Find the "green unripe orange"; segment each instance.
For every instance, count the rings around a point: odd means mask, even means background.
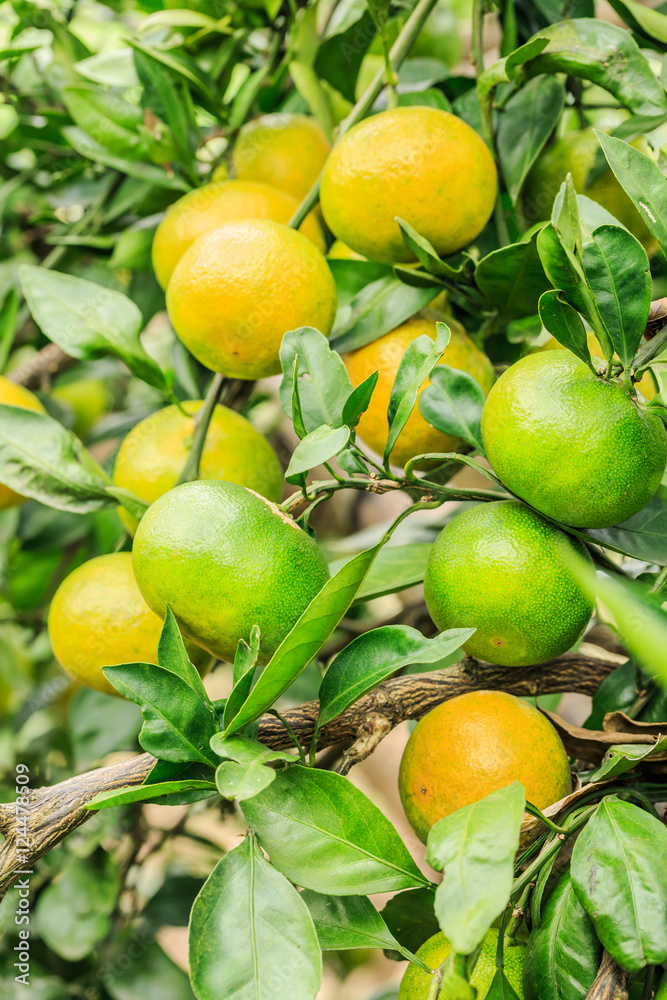
[[[184,633],[220,659],[233,660],[239,639],[249,640],[253,625],[259,625],[261,635],[260,650],[262,662],[268,660],[329,576],[327,565],[314,540],[268,500],[242,486],[227,482],[201,480],[180,485],[163,495],[146,511],[137,530],[133,550],[133,565],[139,587],[150,608],[163,617],[167,601]]]
[[[545,351],[524,357],[503,373],[488,395],[482,417],[482,436],[487,456],[496,474],[512,492],[550,518],[574,527],[601,528],[620,524],[640,511],[658,490],[667,462],[667,437],[663,423],[639,392],[632,396],[622,382],[597,375],[569,351]]]
[[[499,931],[492,928],[485,937],[481,951],[470,979],[471,984],[478,990],[477,999],[482,1000],[486,997],[496,972],[496,956]],[[398,1000],[428,1000],[432,977],[411,963],[404,974],[399,991]],[[506,976],[519,998],[523,1000],[523,968],[526,946],[521,941],[510,946],[506,944],[503,952],[504,970]],[[450,955],[451,947],[444,934],[438,933],[426,941],[417,952],[417,956],[423,960],[433,971]]]

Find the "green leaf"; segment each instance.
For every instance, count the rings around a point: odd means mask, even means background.
[[[598,203],[582,194],[577,194],[576,198],[581,232],[584,241],[590,239],[593,231],[603,225],[608,225],[625,228],[608,210]],[[565,187],[564,183],[557,194],[553,204],[551,221],[556,227],[563,202]]]
[[[239,639],[233,666],[233,687],[226,702],[223,714],[223,728],[226,727],[239,710],[250,693],[259,655],[260,637],[260,631],[258,626],[254,625],[251,630],[249,645],[244,639]]]
[[[106,953],[109,968],[114,970],[113,975],[105,975],[104,989],[113,1000],[194,1000],[194,996],[186,973],[167,956],[156,940],[150,940],[150,932],[142,939],[140,960],[127,963],[128,955],[136,954],[138,931],[132,924],[124,932],[114,933],[110,948]]]
[[[103,667],[103,673],[120,694],[141,707],[144,722],[139,738],[140,745],[159,759],[176,763],[194,761],[208,764],[217,763],[215,756],[208,747],[216,728],[208,710],[187,682],[172,672],[156,665],[140,663]]]
[[[328,263],[336,285],[338,306],[339,310],[353,300],[366,286],[383,278],[391,278],[393,274],[393,269],[391,265],[363,260],[353,260],[329,258]]]
[[[610,336],[615,351],[624,367],[629,370],[645,329],[651,301],[652,285],[648,257],[641,243],[623,228],[605,225],[596,229],[592,235],[592,240],[583,245],[583,267],[590,286],[596,298],[599,311]]]
[[[628,32],[617,26],[595,17],[565,20],[540,29],[538,36],[549,44],[523,67],[519,75],[536,76],[546,73],[554,74],[562,72],[594,82],[610,93],[635,114],[649,116],[664,113],[667,108],[667,97],[648,61]]]
[[[389,429],[383,460],[387,463],[398,438],[414,408],[419,390],[442,356],[449,342],[451,331],[445,323],[436,323],[436,341],[425,335],[421,335],[411,342],[401,360],[392,387],[387,413]]]
[[[396,221],[400,227],[405,244],[415,255],[426,271],[441,277],[456,279],[462,271],[462,265],[457,268],[451,266],[441,259],[429,241],[418,233],[411,225],[397,216]]]
[[[430,831],[427,844],[427,861],[438,870],[444,871],[443,881],[436,891],[435,909],[441,928],[456,953],[469,954],[482,942],[492,923],[503,911],[509,899],[513,881],[515,855],[519,845],[519,834],[525,806],[525,790],[516,780],[507,787],[491,793],[483,799],[461,809],[437,822]]]
[[[516,204],[527,175],[547,140],[559,121],[565,101],[565,90],[563,84],[553,76],[543,75],[530,81],[507,101],[498,116],[496,143],[503,177],[512,202]]]
[[[374,629],[355,638],[331,663],[321,683],[319,693],[320,704],[317,722],[318,728],[323,727],[339,715],[348,707],[400,668],[416,663],[434,663],[453,653],[474,633],[475,629],[451,629],[433,638],[426,638],[416,629],[402,625],[390,625]]]
[[[170,605],[167,602],[165,619],[159,640],[157,658],[159,666],[179,676],[198,695],[201,702],[207,706],[214,720],[216,716],[210,699],[206,691],[199,673],[191,662],[186,650],[181,633]]]
[[[317,892],[336,895],[356,895],[410,888],[427,884],[394,828],[379,809],[345,778],[335,773],[296,765],[277,774],[274,782],[262,793],[242,805],[243,812],[270,856],[273,864],[294,883]]]
[[[225,761],[216,768],[216,784],[221,796],[228,800],[244,801],[258,794],[272,783],[276,775],[274,770],[257,761],[239,763],[232,761]]]
[[[150,108],[170,126],[172,138],[180,161],[188,171],[188,175],[197,182],[197,168],[194,156],[199,136],[188,85],[184,81],[175,79],[171,73],[153,58],[134,49],[134,62],[144,89],[142,103]],[[162,13],[177,13],[177,11],[168,11]]]
[[[148,158],[148,144],[139,134],[139,129],[143,123],[143,118],[140,108],[121,99],[118,95],[94,85],[81,83],[75,86],[65,87],[62,92],[64,101],[68,111],[74,122],[94,140],[119,155],[137,159]]]
[[[405,545],[387,546],[380,550],[367,575],[358,593],[354,603],[356,604],[403,590],[423,581],[432,545],[428,542],[415,542]]]
[[[475,281],[480,290],[491,305],[498,310],[498,322],[505,323],[514,319],[532,315],[536,312],[539,298],[550,285],[538,252],[537,239],[539,233],[534,233],[530,239],[525,242],[515,243],[491,252],[479,262],[475,270]]]
[[[121,359],[134,375],[163,392],[168,391],[165,376],[158,366],[146,353],[138,337],[144,321],[137,306],[123,294],[80,278],[34,266],[25,265],[20,268],[21,281],[27,304],[36,323],[48,337],[70,356],[82,360],[90,360],[111,354]]]
[[[667,46],[667,16],[658,10],[654,10],[635,0],[610,0],[610,4],[616,12],[634,32]]]
[[[626,971],[638,971],[647,964],[660,964],[667,960],[667,830],[657,818],[638,807],[615,796],[607,796],[599,805],[595,813],[582,830],[575,844],[571,864],[571,877],[578,899],[594,923],[597,936],[615,961]]]
[[[288,483],[298,483],[302,475],[333,458],[340,451],[347,446],[350,435],[350,428],[346,426],[333,427],[325,424],[318,427],[306,435],[295,448],[288,467],[285,473],[285,478]]]
[[[466,372],[452,368],[446,365],[439,365],[431,372],[431,381],[419,398],[419,410],[428,423],[445,434],[460,438],[478,451],[484,453],[481,434],[481,418],[486,398],[482,389],[473,377]]]
[[[565,348],[569,350],[590,367],[593,367],[587,340],[586,330],[578,312],[568,303],[561,298],[561,292],[557,290],[549,290],[542,295],[539,301],[539,317],[544,327]]]
[[[497,968],[493,979],[486,995],[486,1000],[521,1000],[513,988],[506,976],[502,968]]]
[[[213,794],[217,791],[215,782],[193,779],[160,782],[153,784],[129,788],[113,789],[100,792],[84,806],[88,810],[98,810],[138,802],[158,800],[158,804],[170,804],[169,797],[174,794],[186,791],[204,791]]]
[[[350,428],[355,427],[363,413],[368,409],[371,398],[379,377],[379,372],[375,372],[370,375],[351,392],[346,401],[343,408],[342,418],[344,423]]]
[[[251,836],[240,845],[225,855],[212,872],[194,903],[190,921],[190,978],[197,1000],[238,1000],[242,997],[254,1000],[276,1000],[280,995],[294,1000],[314,1000],[319,988],[322,970],[321,955],[314,926],[307,907],[294,887],[265,860]]]
[[[279,394],[281,405],[287,416],[292,420],[293,414],[294,365],[298,359],[298,390],[304,426],[307,433],[313,432],[325,424],[338,429],[343,425],[343,409],[353,387],[342,359],[331,347],[327,338],[314,328],[303,327],[286,333],[281,344],[280,357],[283,373]]]
[[[667,253],[667,180],[662,174],[656,163],[649,157],[621,139],[608,136],[596,130],[596,135],[611,169],[622,187],[634,204],[649,230],[658,242],[663,251]]]
[[[0,303],[0,374],[4,371],[8,357],[12,348],[16,331],[19,306],[19,298],[17,289],[12,285],[6,292]]]
[[[289,65],[289,72],[297,90],[306,103],[311,112],[320,125],[327,136],[331,138],[334,124],[330,98],[320,79],[312,66],[302,61],[292,60]],[[317,12],[316,7],[311,7],[310,10]]]
[[[320,894],[307,889],[302,892],[302,897],[309,909],[314,922],[320,946],[324,950],[337,951],[355,949],[379,948],[397,952],[404,958],[408,958],[426,971],[430,971],[427,966],[404,948],[391,933],[384,920],[370,900],[365,896],[336,896]]]
[[[434,911],[435,893],[433,888],[417,888],[396,894],[389,900],[382,911],[382,916],[390,930],[404,948],[416,952],[426,940],[439,932],[440,928]]]
[[[621,711],[626,712],[636,701],[638,693],[638,669],[632,660],[627,660],[606,676],[593,696],[591,710],[591,714],[584,724],[585,728],[595,730],[602,730],[605,714],[614,711]]]
[[[347,563],[330,579],[313,599],[272,657],[243,706],[225,729],[226,735],[232,735],[257,718],[272,704],[301,673],[322,647],[344,615],[357,594],[376,555],[384,543],[384,538],[379,544],[360,553]]]
[[[588,776],[590,781],[604,781],[635,769],[636,764],[653,755],[667,751],[667,737],[652,745],[625,745],[613,746],[608,749],[600,765]]]
[[[602,545],[607,545],[617,550],[644,561],[661,565],[667,565],[667,486],[663,485],[645,507],[630,519],[617,526],[605,529],[588,529],[584,533]]]
[[[524,964],[524,980],[526,1000],[580,1000],[587,995],[597,975],[602,949],[591,920],[577,899],[569,874],[567,870],[548,898],[539,927],[534,928],[530,936]]]
[[[277,761],[293,763],[296,759],[293,753],[274,749],[265,746],[257,740],[238,735],[227,737],[220,733],[216,733],[211,740],[211,749],[219,756],[238,763],[265,763]]]
[[[407,285],[392,274],[367,284],[354,298],[339,306],[330,340],[334,348],[341,353],[354,350],[377,339],[407,320],[432,300],[439,286],[417,287]]]
[[[19,493],[60,510],[84,513],[115,505],[107,493],[101,475],[96,472],[92,458],[77,438],[54,419],[41,413],[0,403],[0,481]]]
[[[197,61],[184,52],[183,47],[164,49],[153,47],[128,38],[127,43],[136,51],[140,52],[165,66],[175,75],[184,79],[215,106],[219,106],[219,98],[214,83],[202,69]]]
[[[70,145],[77,153],[86,158],[132,177],[149,182],[159,187],[185,192],[190,191],[190,185],[181,177],[173,172],[169,173],[164,169],[149,163],[129,159],[113,153],[89,136],[86,132],[75,126],[67,126],[62,129],[62,133]]]

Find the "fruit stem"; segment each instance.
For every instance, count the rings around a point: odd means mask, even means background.
[[[667,582],[667,566],[664,566],[658,575],[649,591],[650,596],[659,594]]]
[[[436,5],[437,0],[419,0],[400,32],[389,53],[389,67],[396,76],[400,67],[407,56],[429,15]],[[348,115],[340,124],[336,142],[354,125],[366,116],[387,82],[387,70],[383,65]],[[319,199],[320,175],[288,224],[297,230]]]
[[[559,826],[543,814],[539,808],[528,802],[525,803],[525,811],[537,818],[554,832],[558,834],[566,835],[568,831],[563,827]]]
[[[189,455],[178,481],[177,485],[199,479],[199,467],[206,438],[211,420],[224,386],[224,377],[220,374],[216,374],[209,387],[203,404],[195,417],[195,429]]]
[[[632,364],[632,369],[633,373],[637,372],[658,354],[659,354],[667,341],[667,324],[636,354]]]

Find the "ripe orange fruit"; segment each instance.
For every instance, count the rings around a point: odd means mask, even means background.
[[[505,371],[489,394],[482,416],[482,435],[487,456],[496,474],[512,492],[549,517],[573,527],[600,528],[621,524],[642,509],[659,488],[667,458],[667,436],[661,419],[649,409],[641,394],[631,395],[621,381],[598,376],[569,351],[545,351],[526,356]]]
[[[119,694],[101,672],[101,667],[133,662],[157,663],[157,648],[163,622],[147,605],[138,588],[132,568],[131,553],[121,552],[93,558],[70,573],[60,585],[51,603],[48,618],[48,630],[54,655],[64,671],[81,684],[109,694]]]
[[[329,154],[331,145],[320,125],[313,117],[300,114],[275,113],[264,115],[245,124],[240,131],[232,152],[232,165],[237,178],[248,181],[260,181],[286,192],[300,203],[316,181]]]
[[[368,409],[362,416],[357,427],[357,432],[362,441],[379,454],[383,453],[388,433],[387,410],[393,383],[401,360],[410,343],[419,336],[425,334],[435,341],[437,316],[429,310],[424,311],[378,339],[344,356],[344,361],[352,382],[355,387],[375,371],[379,371],[379,378]],[[444,434],[432,427],[420,413],[417,402],[392,452],[391,462],[402,466],[414,455],[429,452],[447,452],[461,447],[460,439]],[[455,320],[448,317],[446,321],[451,330],[451,339],[439,363],[465,371],[478,381],[486,394],[491,388],[495,378],[492,364],[467,335],[463,327]],[[419,390],[419,395],[431,381],[427,379]]]
[[[187,348],[206,366],[229,377],[253,379],[280,373],[279,351],[284,333],[302,326],[313,326],[327,336],[332,327],[336,309],[336,288],[331,272],[323,255],[305,236],[280,223],[264,219],[228,223],[199,237],[185,253],[176,267],[167,291],[167,307],[174,329]]]
[[[116,458],[113,475],[114,483],[150,503],[175,486],[187,461],[195,428],[195,417],[202,405],[202,401],[187,401],[161,409],[136,425],[123,440]],[[226,480],[246,486],[274,501],[280,500],[282,485],[282,470],[276,454],[264,436],[242,414],[218,404],[211,419],[200,463],[200,479]],[[124,508],[119,508],[119,517],[133,535],[138,523]]]
[[[253,625],[260,625],[262,661],[267,661],[329,576],[327,564],[313,539],[271,502],[238,484],[201,480],[180,485],[162,496],[146,511],[137,530],[133,551],[133,565],[139,587],[147,603],[157,613],[163,615],[168,601],[183,631],[212,654],[232,661],[240,638],[248,641]]]
[[[152,250],[152,261],[156,277],[162,288],[166,290],[176,265],[185,252],[199,236],[225,223],[249,219],[268,219],[287,224],[297,210],[299,201],[286,192],[252,180],[226,180],[205,185],[186,194],[169,207],[155,234]],[[325,248],[324,236],[318,219],[311,213],[304,221],[300,229],[323,253]]]
[[[563,654],[580,638],[592,614],[593,604],[581,588],[571,569],[573,559],[591,562],[583,543],[567,534],[518,501],[483,502],[451,519],[432,546],[424,582],[426,604],[432,619],[441,630],[457,627],[477,629],[463,647],[472,656],[505,666],[520,666],[543,662]]]
[[[0,403],[18,408],[32,410],[37,412],[44,413],[44,408],[35,395],[25,388],[0,375]],[[25,498],[21,496],[4,484],[0,482],[0,511],[24,502]]]
[[[524,786],[527,800],[542,810],[570,793],[571,787],[569,764],[565,749],[554,727],[537,709],[521,699],[499,691],[477,691],[458,696],[437,706],[420,721],[408,740],[399,769],[399,791],[406,816],[419,838],[425,843],[431,828],[436,822],[463,807],[478,801],[517,780]]]
[[[478,989],[477,1000],[485,1000],[496,973],[496,959],[499,931],[493,927],[487,934],[469,982]],[[432,977],[413,964],[409,964],[402,979],[397,1000],[428,1000]],[[526,950],[525,943],[517,941],[512,945],[505,944],[503,956],[505,974],[520,1000],[524,998],[523,981],[523,968]],[[451,950],[450,944],[443,933],[437,933],[426,941],[416,953],[434,972],[448,956]]]
[[[413,260],[414,256],[404,243],[395,216],[404,219],[431,243],[441,255],[451,254],[468,244],[481,232],[491,215],[497,191],[496,169],[490,152],[478,134],[462,120],[442,110],[421,106],[411,106],[385,111],[367,118],[350,129],[334,147],[323,171],[320,196],[323,215],[333,234],[355,251],[373,260],[395,262]]]

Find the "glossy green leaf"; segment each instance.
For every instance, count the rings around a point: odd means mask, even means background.
[[[367,575],[354,602],[359,603],[392,593],[398,592],[423,581],[426,568],[432,545],[428,542],[416,542],[405,545],[387,546],[380,550]]]
[[[658,42],[667,47],[667,17],[665,13],[651,8],[634,0],[610,0],[610,5],[627,25],[636,33]]]
[[[547,140],[560,119],[565,99],[565,90],[561,81],[552,76],[544,75],[530,81],[507,101],[498,117],[496,143],[502,174],[512,201],[516,203],[527,175]]]
[[[667,249],[667,181],[654,161],[639,150],[620,139],[606,135],[596,130],[596,135],[611,169],[619,182],[634,204],[649,230],[658,242],[664,253]]]
[[[434,663],[453,653],[474,633],[475,629],[452,629],[432,638],[426,638],[416,629],[402,625],[390,625],[377,628],[358,636],[341,652],[332,661],[321,683],[319,693],[320,705],[317,723],[320,728],[329,723],[357,700],[397,670],[414,663]]]
[[[538,35],[532,38],[505,57],[492,64],[481,74],[477,82],[477,94],[480,101],[488,100],[489,96],[498,85],[503,83],[518,81],[522,66],[538,56],[548,44],[547,37],[543,38]]]
[[[340,353],[354,350],[377,339],[404,322],[429,303],[437,292],[437,287],[416,287],[407,285],[393,275],[375,281],[367,285],[351,300],[339,308],[331,337],[332,346]]]
[[[215,773],[217,789],[222,797],[228,800],[244,801],[258,794],[272,783],[276,775],[274,770],[257,761],[241,763],[228,760],[219,765]]]
[[[534,233],[532,237],[525,242],[515,243],[492,252],[483,258],[478,264],[475,271],[475,282],[487,300],[498,312],[500,322],[508,322],[514,319],[532,315],[536,312],[539,298],[550,285],[538,253],[537,244],[538,233]]]
[[[392,265],[364,260],[354,260],[330,258],[328,264],[336,283],[339,317],[342,312],[342,308],[352,301],[366,286],[377,281],[382,278],[391,278],[393,274]]]
[[[215,782],[195,779],[183,779],[185,780],[167,781],[125,789],[114,789],[100,792],[84,806],[90,810],[98,810],[138,802],[163,800],[162,804],[172,804],[169,800],[172,795],[186,791],[203,791],[213,795],[216,791]]]
[[[178,675],[153,664],[133,663],[102,668],[103,673],[120,694],[141,707],[144,722],[139,738],[140,745],[159,759],[177,763],[191,761],[217,765],[217,759],[208,746],[216,730],[211,714],[190,685]]]
[[[155,60],[163,65],[174,74],[183,78],[213,104],[219,102],[213,82],[201,68],[199,63],[185,52],[182,47],[174,48],[159,48],[147,45],[128,37],[128,44],[137,51]]]
[[[568,871],[566,871],[548,898],[539,927],[534,928],[530,936],[524,964],[524,983],[526,1000],[582,1000],[587,994],[597,975],[602,949],[591,920],[577,899]]]
[[[588,344],[586,330],[578,312],[567,302],[562,299],[560,291],[551,289],[541,296],[538,307],[540,320],[545,328],[563,347],[568,349],[586,364],[592,367],[592,362]]]
[[[177,78],[158,62],[144,53],[134,50],[134,62],[143,87],[142,104],[149,107],[155,114],[169,125],[177,158],[193,180],[197,183],[198,177],[197,168],[194,154],[198,140],[198,131],[188,85]],[[175,10],[162,13],[176,13]]]
[[[627,711],[636,701],[638,694],[638,674],[637,667],[631,659],[620,665],[604,678],[593,697],[590,715],[584,724],[585,728],[601,730],[603,726],[604,718],[607,713],[614,711]]]
[[[254,688],[237,714],[226,727],[226,735],[232,735],[260,716],[301,673],[321,648],[345,614],[355,597],[377,553],[382,546],[384,540],[377,545],[360,553],[347,563],[330,579],[313,599],[276,651],[262,673]]]
[[[636,115],[657,115],[667,110],[667,96],[638,45],[627,31],[600,18],[567,19],[540,29],[539,38],[548,40],[546,47],[520,69],[520,73],[530,76],[562,72],[592,81],[609,92]]]
[[[136,954],[138,932],[132,924],[124,933],[115,932],[107,958],[108,968],[114,970],[114,974],[104,975],[104,989],[113,1000],[195,1000],[187,975],[162,949],[156,940],[151,941],[148,935],[142,940],[140,960],[128,964],[126,956]]]
[[[605,529],[589,529],[584,533],[601,544],[611,546],[622,552],[650,563],[667,564],[667,486],[661,486],[655,495],[644,508],[631,518],[620,525]]]
[[[285,478],[288,483],[298,483],[302,475],[331,459],[348,444],[350,433],[350,428],[346,426],[332,427],[324,423],[310,432],[296,446],[285,474]]]
[[[354,896],[421,886],[427,884],[392,825],[378,808],[346,779],[335,773],[296,765],[276,775],[276,780],[263,792],[242,805],[243,812],[275,866],[297,885],[325,894]]]
[[[142,110],[134,104],[130,104],[109,90],[90,84],[81,84],[63,88],[63,98],[68,111],[74,122],[88,134],[92,139],[121,156],[142,159],[148,156],[148,147],[146,141],[139,134],[139,129],[143,122]]]
[[[513,988],[502,969],[498,968],[495,973],[493,979],[486,995],[486,1000],[520,1000],[519,996]]]
[[[170,605],[167,603],[165,619],[158,644],[157,660],[159,666],[177,675],[190,686],[208,708],[214,719],[215,715],[210,698],[204,686],[200,675],[191,662],[186,650],[181,633]]]
[[[241,638],[238,643],[233,666],[233,687],[226,702],[223,714],[223,728],[226,727],[239,710],[250,693],[259,656],[260,632],[258,625],[254,625],[251,630],[250,643]]]
[[[436,323],[436,341],[424,334],[414,339],[409,345],[400,361],[392,387],[387,411],[388,433],[384,454],[384,463],[388,462],[397,440],[415,406],[419,390],[442,356],[449,342],[451,331],[445,323]]]
[[[48,337],[70,356],[82,360],[90,360],[108,355],[120,358],[136,376],[161,391],[166,391],[167,386],[164,374],[155,362],[146,353],[139,338],[143,320],[138,307],[126,296],[111,289],[80,278],[38,267],[25,265],[20,269],[21,281],[26,301],[36,323]]]
[[[97,142],[77,126],[68,126],[62,129],[62,133],[70,145],[77,153],[86,158],[132,177],[143,180],[160,187],[183,192],[190,190],[190,185],[179,175],[150,163],[129,159],[113,153],[104,146]]]
[[[0,403],[0,481],[21,494],[60,510],[82,513],[113,506],[115,501],[107,494],[101,474],[96,471],[92,459],[77,438],[54,419],[41,413]]]
[[[276,761],[280,761],[292,764],[296,759],[293,753],[274,749],[264,745],[257,740],[247,737],[238,735],[227,737],[222,733],[216,733],[211,740],[211,749],[220,757],[240,763],[266,763]]]
[[[652,283],[648,258],[645,250],[638,240],[623,228],[605,225],[595,230],[592,235],[592,240],[583,245],[583,267],[591,288],[596,298],[601,316],[610,336],[615,351],[625,368],[629,368],[641,341],[648,317],[652,292]]]
[[[432,371],[430,383],[419,397],[419,410],[427,422],[446,435],[451,435],[464,441],[483,454],[481,431],[481,418],[486,398],[483,390],[473,377],[466,372],[443,365],[439,365]]]
[[[332,350],[327,338],[314,328],[304,327],[285,334],[281,345],[280,356],[283,373],[279,394],[283,410],[291,420],[293,413],[292,400],[294,384],[294,364],[298,357],[298,387],[301,412],[306,432],[310,433],[325,425],[339,429],[343,424],[343,408],[352,390],[352,385],[344,363],[336,351]]]
[[[395,217],[407,247],[413,252],[425,270],[440,277],[455,279],[460,275],[463,267],[453,267],[441,259],[437,252],[426,238],[420,235],[411,225],[401,218]]]
[[[579,901],[593,921],[597,935],[605,948],[621,967],[628,971],[638,971],[647,964],[659,964],[667,960],[667,829],[657,818],[637,806],[613,796],[607,796],[599,805],[595,813],[582,830],[574,846],[571,865],[572,882]]]
[[[307,907],[294,887],[265,860],[252,837],[248,837],[242,844],[224,856],[209,877],[194,903],[190,921],[190,978],[197,1000],[273,1000],[283,996],[298,1000],[314,1000],[319,988],[322,970],[321,955],[314,926]]]
[[[379,372],[375,372],[370,375],[354,389],[344,404],[342,417],[344,424],[350,427],[355,427],[360,418],[367,409],[370,403],[373,392],[377,384],[379,376]]]
[[[16,331],[19,308],[19,298],[17,289],[12,285],[0,300],[0,374],[4,371],[8,357],[12,348]]]
[[[647,758],[659,753],[667,752],[667,737],[652,745],[625,745],[613,746],[608,749],[600,765],[589,776],[589,781],[598,781],[607,780],[625,773],[634,770],[637,764]]]
[[[442,930],[456,952],[468,954],[474,951],[484,938],[494,920],[502,913],[509,899],[513,881],[515,855],[518,848],[520,829],[525,806],[525,790],[517,781],[440,820],[432,827],[427,840],[427,860],[433,867],[444,872],[443,881],[436,890],[435,911]]]
[[[608,225],[626,228],[606,209],[600,204],[583,194],[577,194],[576,198],[581,232],[584,240],[591,238],[592,232],[601,226]],[[562,205],[565,185],[562,185],[553,203],[551,222],[556,226]],[[608,169],[605,164],[605,170]]]
[[[387,903],[381,912],[382,917],[390,930],[403,947],[415,953],[426,940],[439,932],[440,928],[434,911],[435,893],[434,888],[417,888],[395,894]]]

